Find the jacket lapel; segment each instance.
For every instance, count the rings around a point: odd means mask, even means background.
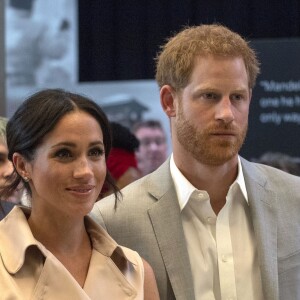
[[[164,180],[160,181],[152,191],[152,194],[159,200],[147,211],[151,220],[156,237],[174,293],[177,300],[195,299],[194,298],[193,282],[189,259],[184,236],[180,213],[180,210],[175,190],[169,169],[169,161],[160,169],[161,175],[156,177]],[[160,185],[163,181],[164,186]]]
[[[263,176],[255,166],[244,160],[241,160],[242,162],[244,176],[246,184],[249,201],[250,209],[252,217],[258,252],[261,272],[264,299],[269,300],[275,300],[279,299],[278,290],[278,277],[277,254],[277,232],[276,209],[276,194],[272,191],[267,189],[266,186],[267,182],[265,176]]]

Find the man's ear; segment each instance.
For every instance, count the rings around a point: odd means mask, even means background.
[[[176,94],[172,87],[169,85],[163,85],[160,91],[160,100],[162,108],[169,118],[177,116],[176,115]]]
[[[26,177],[28,178],[32,177],[30,175],[29,164],[22,155],[18,153],[14,153],[13,156],[12,160],[16,170],[21,177],[26,178]]]

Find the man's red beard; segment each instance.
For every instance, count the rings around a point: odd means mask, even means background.
[[[236,155],[237,155],[244,142],[247,133],[248,125],[247,122],[244,128],[240,128],[232,124],[211,124],[200,130],[193,125],[186,119],[181,111],[180,111],[176,122],[177,138],[179,142],[185,149],[188,152],[198,161],[204,164],[213,165],[217,166],[223,164],[231,159]],[[220,137],[214,136],[217,133],[227,133],[234,134],[228,139]]]

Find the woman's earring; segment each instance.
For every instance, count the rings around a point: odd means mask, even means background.
[[[23,178],[25,182],[29,182],[30,179],[26,176],[23,177]]]

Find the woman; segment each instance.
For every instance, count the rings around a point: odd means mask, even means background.
[[[105,115],[98,105],[85,97],[60,90],[44,90],[33,95],[23,103],[9,121],[7,127],[7,140],[9,151],[9,159],[13,161],[16,174],[13,182],[1,192],[4,197],[22,181],[31,197],[31,209],[16,207],[0,222],[0,254],[2,258],[0,262],[0,299],[154,299],[158,299],[158,293],[152,269],[136,252],[120,246],[100,227],[87,216],[98,198],[104,182],[113,187],[117,201],[118,191],[106,170],[106,159],[110,150],[111,140],[109,124]]]
[[[0,117],[0,190],[4,187],[5,187],[13,170],[13,168],[12,164],[8,159],[8,151],[6,143],[6,129],[7,119],[2,117]],[[14,204],[10,202],[6,201],[2,201],[2,198],[0,201],[0,220],[13,208]]]
[[[13,173],[13,166],[12,162],[8,158],[8,150],[6,140],[6,131],[7,119],[3,117],[0,117],[0,191],[10,182],[12,171]],[[11,210],[16,203],[21,203],[23,188],[20,186],[9,194],[7,195],[5,199],[1,198],[0,203],[0,220]]]
[[[13,170],[13,166],[12,162],[8,159],[8,149],[6,139],[6,126],[8,121],[5,117],[0,117],[0,190],[8,184],[11,179],[11,177]],[[21,202],[22,195],[23,191],[22,187],[20,185],[8,195],[5,199],[1,198],[1,200],[5,200],[6,202],[2,203],[1,201],[2,206],[5,209],[11,210],[9,209],[14,205],[7,202],[19,203]],[[0,217],[1,215],[1,207],[0,209]]]

